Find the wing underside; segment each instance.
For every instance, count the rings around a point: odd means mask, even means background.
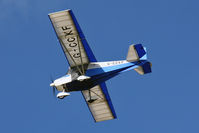
[[[111,101],[110,97],[109,97],[105,83],[98,85],[90,89],[90,92],[87,90],[82,91],[82,93],[93,117],[96,122],[107,120],[115,119],[116,117],[116,115],[112,104]],[[88,102],[91,100],[93,100],[93,102]]]
[[[77,21],[71,10],[65,10],[63,11],[57,12],[49,14],[49,17],[53,25],[53,26],[58,38],[66,57],[71,68],[77,68],[81,74],[84,74],[87,65],[92,61],[96,61],[96,60],[90,48],[78,23],[77,22]]]

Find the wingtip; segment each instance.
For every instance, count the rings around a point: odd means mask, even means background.
[[[56,13],[63,12],[69,12],[73,10],[69,9],[65,9],[67,10],[63,10],[55,12],[49,13],[48,16],[52,15]]]

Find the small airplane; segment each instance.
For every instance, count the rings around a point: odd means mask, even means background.
[[[95,121],[96,122],[118,118],[117,117],[106,86],[105,82],[115,76],[123,72],[134,69],[137,72],[142,75],[151,72],[151,62],[147,61],[146,50],[141,44],[130,45],[126,59],[126,60],[111,61],[105,62],[97,62],[97,61],[87,42],[83,33],[71,9],[58,12],[50,13],[49,17],[56,33],[58,39],[64,52],[69,65],[68,71],[66,75],[53,81],[49,86],[53,87],[53,91],[55,94],[55,89],[61,92],[57,93],[57,98],[63,99],[71,94],[69,92],[77,91],[81,91],[91,113]]]

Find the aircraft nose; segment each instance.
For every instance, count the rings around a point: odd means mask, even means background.
[[[52,87],[56,85],[53,83],[50,84],[51,88]]]

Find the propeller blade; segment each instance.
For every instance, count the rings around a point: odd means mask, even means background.
[[[55,96],[55,92],[56,88],[54,86],[53,88],[53,96]]]
[[[53,96],[55,96],[55,92],[56,90],[55,86],[52,86],[53,90]],[[54,81],[51,75],[50,78],[51,82],[50,87],[54,82]]]

